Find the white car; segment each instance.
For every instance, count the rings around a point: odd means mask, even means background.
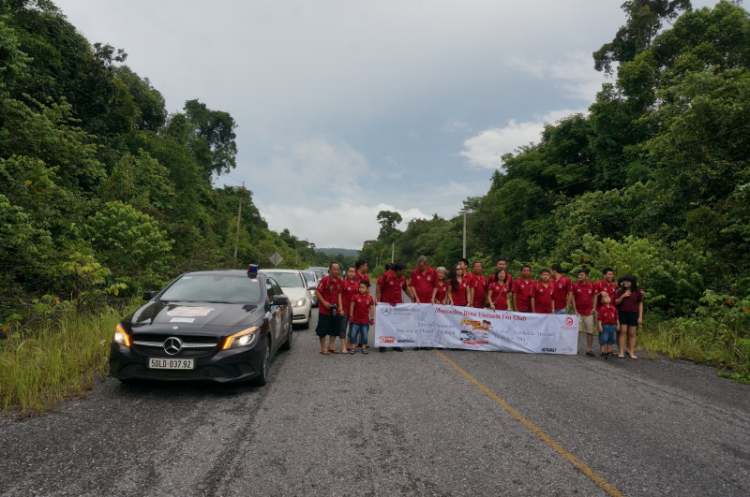
[[[307,282],[299,270],[283,269],[261,269],[259,272],[269,275],[277,282],[286,296],[288,297],[292,307],[292,323],[300,325],[304,329],[308,329],[310,321],[312,305]]]
[[[318,283],[319,279],[317,275],[314,271],[308,270],[303,270],[301,271],[307,282],[309,290],[313,308],[317,308],[319,305],[317,295],[315,291]]]

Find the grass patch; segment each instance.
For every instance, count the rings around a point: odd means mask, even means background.
[[[18,334],[0,342],[0,406],[5,410],[19,410],[26,414],[36,414],[49,410],[62,399],[81,396],[92,389],[95,379],[106,375],[110,343],[116,325],[122,317],[122,311],[107,307],[94,314],[84,315],[69,312],[50,320],[38,323],[22,335]]]
[[[646,350],[658,352],[672,359],[683,359],[720,368],[719,376],[744,383],[750,383],[750,366],[747,361],[750,356],[748,340],[735,334],[728,333],[710,320],[677,319],[642,328],[638,334],[638,345]]]

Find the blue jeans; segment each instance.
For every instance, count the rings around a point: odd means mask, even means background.
[[[599,335],[599,341],[600,345],[611,344],[616,344],[616,324],[602,324],[602,331]]]
[[[370,327],[369,323],[359,324],[361,323],[350,323],[349,329],[350,333],[350,344],[357,344],[360,336],[361,338],[361,342],[363,346],[367,345],[369,328]]]
[[[555,310],[555,314],[559,315],[563,315],[567,314],[567,309],[558,309],[560,310]]]

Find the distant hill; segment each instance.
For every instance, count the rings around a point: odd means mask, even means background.
[[[315,247],[317,252],[321,252],[327,255],[336,255],[341,254],[347,256],[358,257],[359,253],[359,250],[352,249],[336,248],[319,248]]]

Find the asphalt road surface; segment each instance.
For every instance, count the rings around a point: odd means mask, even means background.
[[[275,357],[267,387],[148,383],[126,386],[111,378],[98,384],[92,396],[62,404],[50,415],[18,421],[9,416],[0,417],[0,495],[233,496],[264,495],[686,495],[750,496],[750,387],[718,378],[712,368],[665,360],[604,360],[599,358],[462,351],[416,351],[320,356],[314,332],[310,330],[295,332],[294,348]]]

